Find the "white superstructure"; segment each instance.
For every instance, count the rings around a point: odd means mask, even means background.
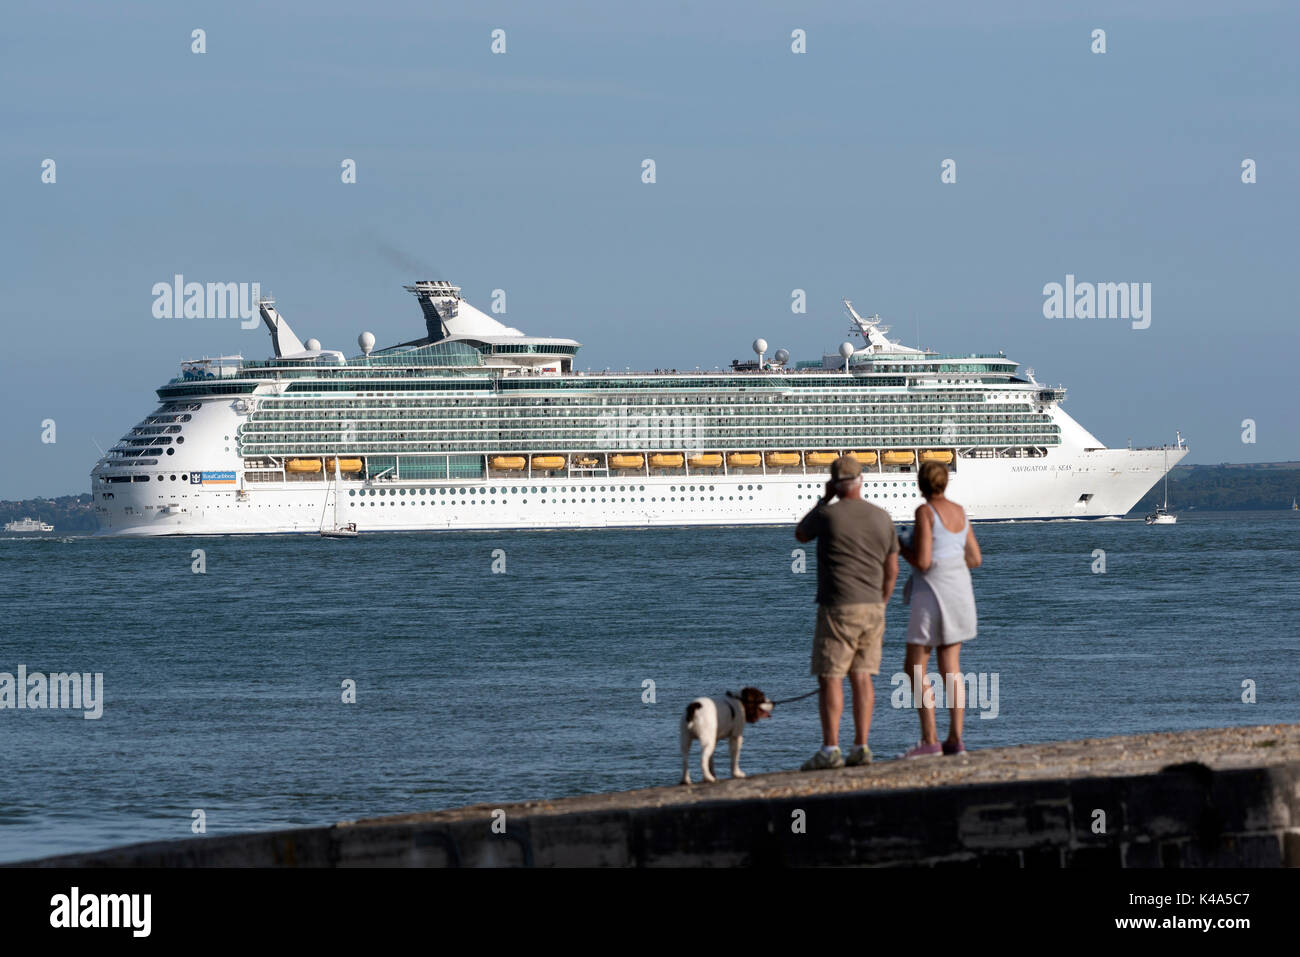
[[[156,391],[162,403],[94,466],[91,485],[102,534],[131,535],[321,532],[323,522],[370,531],[793,523],[817,500],[835,455],[853,453],[864,463],[864,495],[904,522],[919,504],[915,468],[928,458],[949,465],[951,493],[976,520],[1123,516],[1186,452],[1184,445],[1146,449],[1108,449],[1060,408],[1065,389],[1042,385],[1002,354],[942,355],[891,342],[878,317],[862,318],[847,304],[860,344],[791,369],[785,349],[766,360],[766,341],[755,341],[758,362],[734,363],[731,371],[585,374],[571,368],[580,344],[570,339],[528,336],[471,307],[450,283],[426,281],[409,286],[425,314],[426,336],[377,351],[370,332],[359,336],[362,353],[351,358],[297,338],[269,299],[260,304],[276,355],[260,362],[233,356],[184,362],[181,375]]]

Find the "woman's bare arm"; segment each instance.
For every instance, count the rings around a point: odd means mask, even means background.
[[[921,571],[926,571],[930,566],[932,558],[932,547],[933,535],[932,520],[928,506],[922,505],[917,508],[915,515],[915,522],[911,546],[900,543],[900,552],[909,564]]]
[[[964,556],[967,567],[972,569],[980,567],[982,563],[982,556],[980,547],[977,541],[973,525],[969,525],[969,519],[967,519],[968,526],[968,532],[966,540]]]

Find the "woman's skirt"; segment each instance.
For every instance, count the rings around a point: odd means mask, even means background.
[[[906,635],[906,643],[933,647],[969,641],[977,634],[977,615],[970,573],[963,555],[947,559],[936,560],[924,574],[914,570],[905,592],[905,602],[910,603],[910,613]]]

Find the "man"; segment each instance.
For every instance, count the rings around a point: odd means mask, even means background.
[[[886,606],[897,580],[899,543],[895,526],[886,511],[862,499],[861,464],[854,458],[842,455],[832,463],[831,477],[818,504],[798,523],[794,537],[805,543],[817,538],[818,612],[810,670],[819,680],[819,706],[824,746],[802,766],[803,771],[869,764],[873,758],[867,743],[874,702],[873,676],[879,672]],[[847,673],[853,690],[854,746],[846,763],[838,747],[839,726],[843,707],[843,678]]]

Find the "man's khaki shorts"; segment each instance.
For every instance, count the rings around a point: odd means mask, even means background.
[[[885,624],[885,607],[883,603],[864,603],[830,606],[819,606],[811,663],[811,674],[816,676],[843,677],[850,672],[879,673]]]

